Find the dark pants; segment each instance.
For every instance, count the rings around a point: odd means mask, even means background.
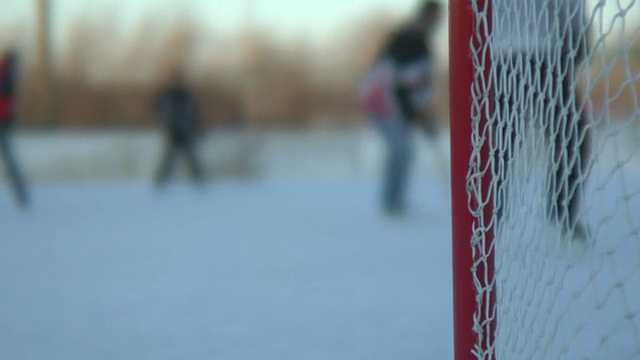
[[[0,155],[1,155],[9,182],[13,190],[17,203],[22,207],[28,206],[28,197],[24,179],[17,165],[10,142],[10,127],[0,125]]]
[[[496,88],[496,111],[501,121],[495,122],[492,147],[496,150],[492,169],[498,178],[498,185],[494,193],[496,210],[501,216],[507,203],[507,189],[502,185],[506,177],[516,149],[522,146],[526,132],[530,129],[542,129],[541,133],[546,137],[548,146],[552,147],[550,151],[551,169],[548,180],[548,215],[565,230],[569,230],[576,225],[580,199],[586,179],[589,151],[589,136],[584,112],[573,76],[575,70],[567,58],[562,64],[551,66],[545,61],[516,56],[497,65],[499,84]],[[545,153],[548,149],[534,149]]]
[[[204,175],[203,168],[196,154],[195,147],[195,138],[188,136],[182,136],[174,134],[169,134],[166,138],[166,142],[163,157],[155,179],[156,185],[164,185],[168,180],[175,165],[177,155],[180,153],[185,157],[189,170],[190,176],[194,182],[201,183],[204,179]]]

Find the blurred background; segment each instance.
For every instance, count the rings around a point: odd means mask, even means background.
[[[118,1],[37,0],[31,1],[1,0],[0,5],[0,49],[15,47],[21,56],[18,104],[19,128],[40,131],[39,145],[44,142],[42,130],[80,131],[106,145],[109,133],[126,131],[140,135],[136,141],[130,138],[128,144],[139,149],[119,160],[131,163],[153,145],[144,140],[159,123],[154,117],[153,101],[175,66],[185,67],[187,80],[199,100],[205,131],[213,133],[243,134],[277,130],[355,130],[367,124],[357,108],[356,89],[390,31],[404,21],[415,8],[415,0],[396,1],[388,0],[329,1],[253,0],[240,1],[208,0],[154,0]],[[243,161],[246,168],[256,150],[231,140],[229,135],[223,148],[237,147],[237,158],[227,161],[226,171],[214,163],[223,161],[220,149],[209,155],[208,166],[219,175],[229,172],[239,172]],[[441,70],[438,117],[443,123],[447,120],[446,25],[444,21],[437,37]],[[32,165],[37,159],[25,160],[26,171],[36,178],[46,176]],[[212,143],[213,138],[204,139],[203,146],[221,146]],[[263,140],[251,137],[252,146]],[[73,140],[67,137],[64,142],[70,147]],[[72,163],[58,168],[74,168]],[[123,137],[119,136],[121,154]],[[30,158],[29,150],[21,156]],[[111,153],[119,154],[117,146]]]
[[[211,134],[202,141],[204,161],[213,175],[249,175],[259,173],[261,145],[274,137],[266,134],[296,131],[298,135],[321,131],[336,133],[352,146],[377,147],[363,144],[367,123],[357,107],[356,89],[389,33],[410,16],[416,5],[416,0],[363,0],[343,1],[245,0],[241,1],[207,0],[86,0],[0,0],[0,50],[16,48],[21,55],[17,122],[20,129],[31,130],[30,136],[18,138],[21,145],[36,137],[35,143],[19,146],[19,156],[26,157],[24,167],[31,178],[73,177],[87,167],[82,158],[93,163],[93,172],[103,171],[99,176],[141,176],[157,145],[151,144],[160,123],[154,116],[153,102],[159,91],[168,81],[171,70],[179,66],[185,69],[188,84],[199,100],[205,131]],[[607,100],[614,117],[621,117],[634,111],[637,94],[633,83],[624,80],[628,73],[635,74],[640,68],[640,47],[635,29],[639,12],[638,6],[591,1],[596,35],[606,34],[605,41],[594,44],[595,49],[609,54],[593,64],[593,74],[607,73],[607,77],[594,76],[591,92],[596,110]],[[448,125],[448,42],[446,16],[435,36],[438,74],[435,98],[437,120],[444,125]],[[53,139],[45,134],[50,130],[64,130],[64,146],[56,147],[63,160],[65,146],[79,148],[73,162],[48,167],[66,170],[67,174],[47,174],[38,163],[45,162],[31,153]],[[112,169],[98,170],[96,159],[100,151],[118,159],[110,161]],[[367,165],[375,163],[381,155],[370,149],[371,154],[355,160]],[[614,21],[621,8],[626,10],[623,21]],[[90,148],[95,157],[85,159]],[[287,143],[279,133],[278,144]],[[621,42],[626,52],[617,51]]]

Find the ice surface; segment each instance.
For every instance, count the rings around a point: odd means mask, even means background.
[[[377,182],[365,179],[348,181],[323,181],[219,182],[197,190],[180,183],[158,194],[143,183],[102,183],[35,186],[33,210],[24,213],[13,208],[6,188],[0,188],[0,351],[3,359],[447,359],[452,357],[450,223],[448,189],[439,180],[419,179],[414,184],[413,205],[405,218],[389,219],[379,213]]]

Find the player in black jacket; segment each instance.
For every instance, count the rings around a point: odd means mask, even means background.
[[[434,67],[434,57],[428,38],[434,30],[440,18],[442,10],[440,3],[436,1],[426,1],[420,6],[416,15],[410,22],[392,34],[378,57],[374,66],[360,88],[360,104],[373,125],[381,132],[388,150],[383,181],[383,209],[390,214],[399,214],[404,210],[405,194],[407,186],[411,148],[410,141],[411,129],[415,124],[424,128],[429,136],[435,136],[437,130],[430,106],[430,96],[433,89]]]

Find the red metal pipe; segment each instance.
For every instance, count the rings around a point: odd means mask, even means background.
[[[475,73],[471,48],[472,38],[475,46],[482,46],[482,37],[474,33],[478,20],[472,6],[472,0],[450,0],[449,24],[450,28],[449,63],[451,134],[452,228],[454,315],[454,359],[459,360],[467,360],[476,358],[472,352],[476,346],[487,344],[478,344],[478,338],[474,330],[474,315],[476,311],[476,291],[473,281],[472,267],[474,262],[471,241],[475,219],[470,212],[469,205],[476,206],[469,197],[467,190],[467,178],[472,151],[471,135],[472,103],[472,89]],[[491,256],[486,268],[478,269],[478,276],[483,277],[484,271],[488,272],[489,279],[493,279],[493,260]],[[483,329],[492,343],[494,338],[495,321],[491,321],[490,325]],[[488,186],[491,179],[490,171],[483,178],[483,193],[489,197]],[[482,152],[482,163],[487,164],[489,159],[488,142]],[[485,0],[476,0],[477,8],[490,10],[490,7],[485,8]],[[490,70],[489,55],[484,56],[485,69]],[[489,206],[484,208],[484,212],[488,217],[492,212],[491,200]],[[486,321],[487,314],[480,310],[480,322]],[[493,233],[489,230],[486,235],[488,240],[493,240]],[[488,12],[486,20],[489,29],[491,17]],[[490,302],[495,300],[495,292],[491,297]]]

